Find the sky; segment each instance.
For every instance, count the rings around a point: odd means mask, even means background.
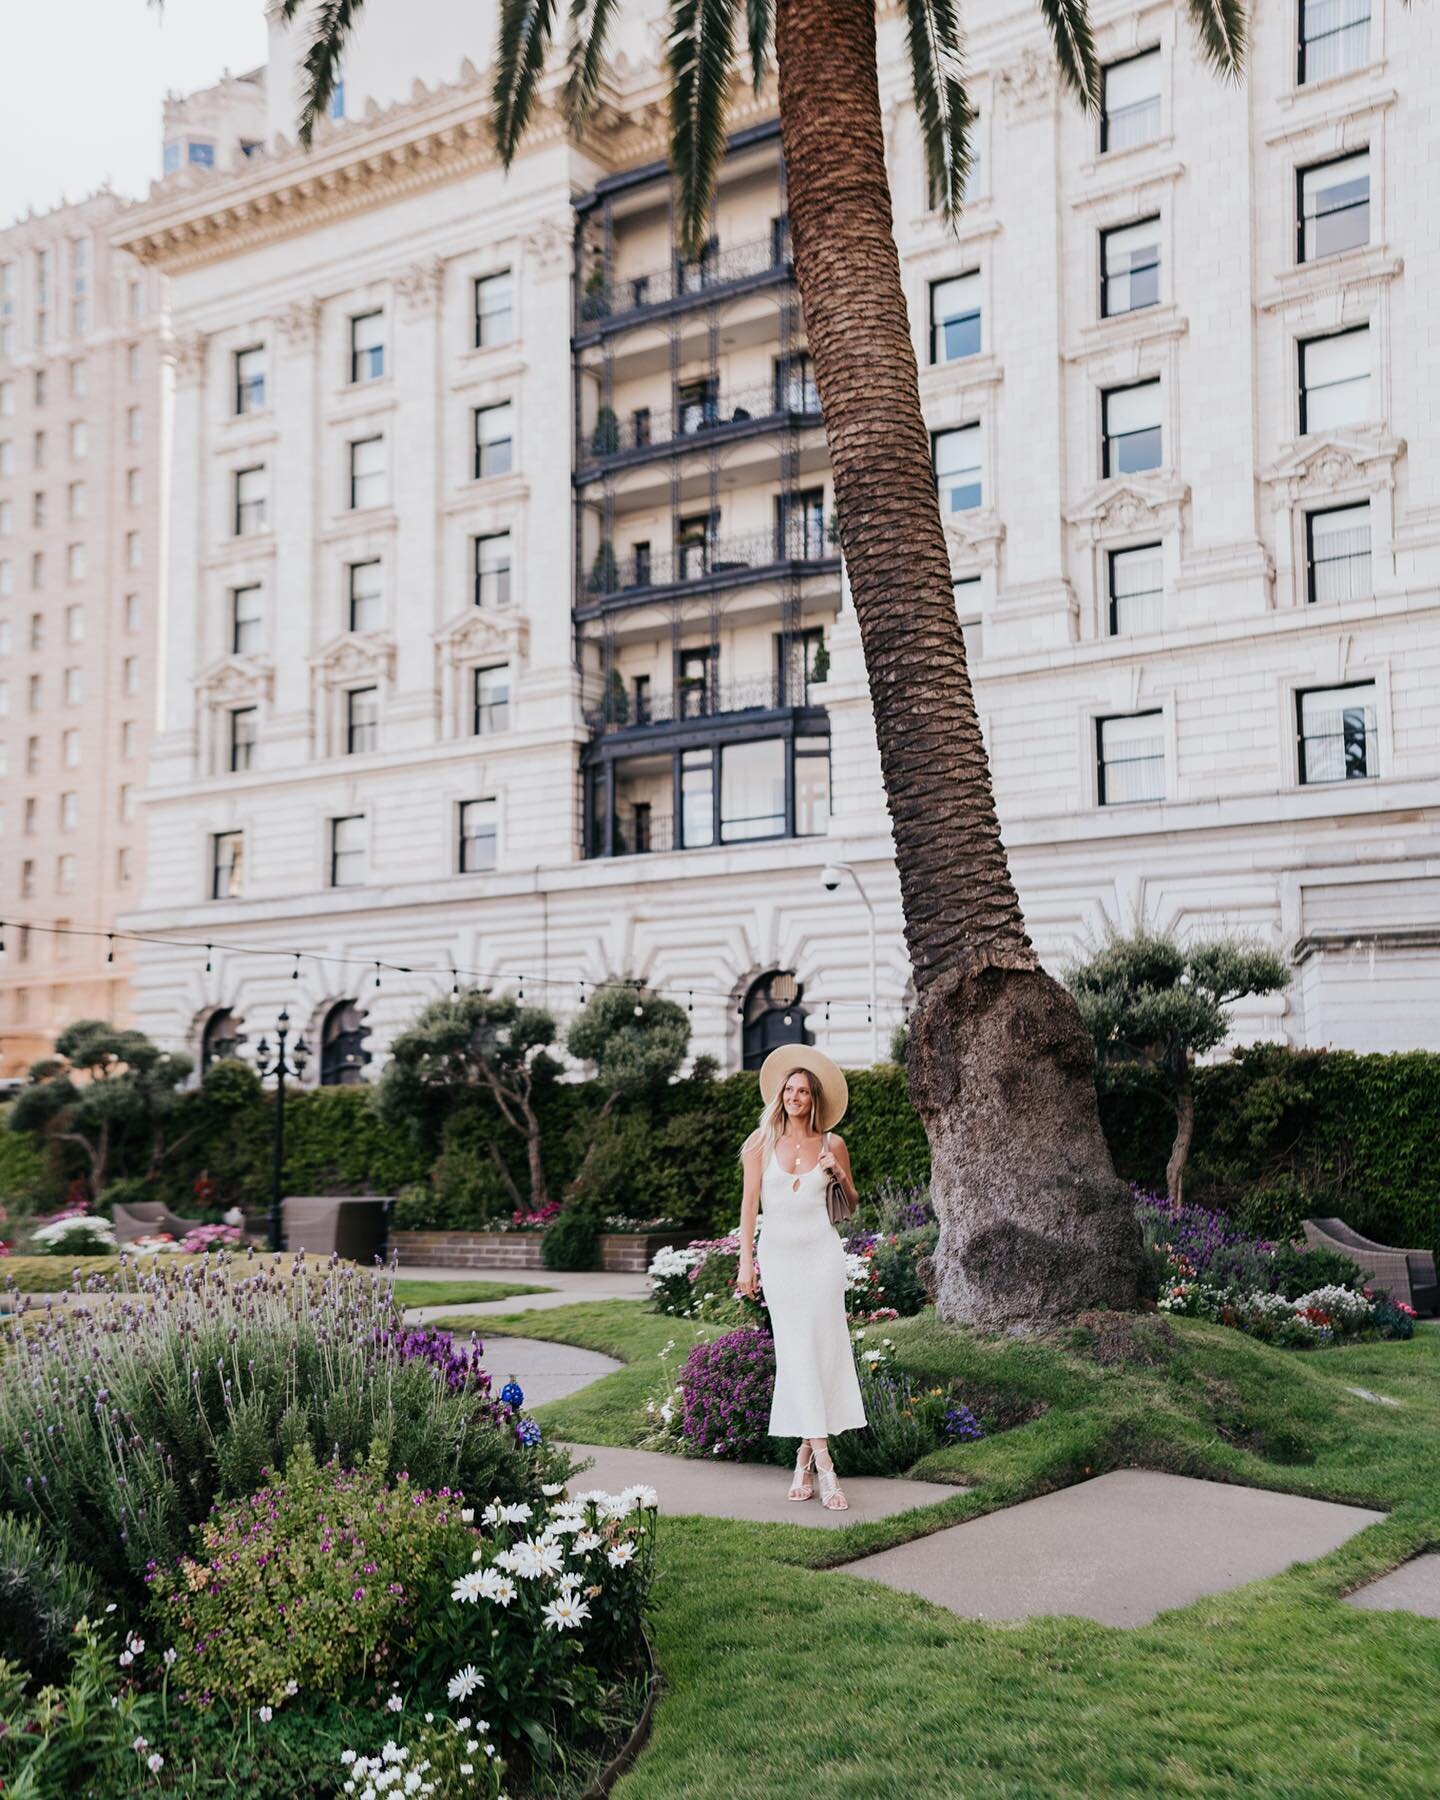
[[[266,61],[265,0],[165,0],[163,12],[143,0],[32,0],[7,6],[0,34],[0,229],[33,208],[44,211],[65,199],[78,200],[107,182],[118,192],[140,198],[160,171],[161,105],[167,90],[191,91],[214,83],[225,69],[240,73]]]

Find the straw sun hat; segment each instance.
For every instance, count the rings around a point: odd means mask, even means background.
[[[762,1100],[768,1105],[783,1087],[787,1078],[794,1070],[802,1069],[812,1074],[819,1083],[823,1107],[822,1114],[818,1122],[821,1130],[832,1130],[843,1118],[848,1102],[848,1086],[843,1072],[831,1058],[814,1047],[800,1044],[787,1044],[778,1047],[767,1056],[760,1070],[759,1081]]]

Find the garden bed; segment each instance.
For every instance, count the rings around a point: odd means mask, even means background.
[[[544,1232],[515,1230],[509,1231],[391,1231],[388,1245],[402,1267],[430,1267],[464,1269],[545,1269],[542,1251]],[[602,1233],[599,1238],[599,1266],[604,1272],[645,1274],[659,1249],[686,1244],[689,1234],[681,1231],[653,1233]]]

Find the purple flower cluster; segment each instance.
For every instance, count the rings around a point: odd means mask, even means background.
[[[682,1433],[691,1453],[710,1455],[723,1460],[746,1460],[768,1447],[768,1424],[775,1377],[774,1338],[766,1331],[744,1327],[691,1349],[676,1381],[683,1394]]]
[[[943,1417],[942,1426],[945,1437],[952,1442],[975,1441],[985,1436],[983,1426],[968,1406],[959,1404],[948,1409]]]
[[[457,1347],[450,1332],[415,1327],[413,1329],[376,1330],[373,1337],[376,1346],[403,1362],[422,1360],[431,1363],[441,1374],[449,1391],[455,1393],[466,1391],[488,1394],[492,1377],[479,1365],[484,1346],[473,1334],[467,1346]]]
[[[1132,1185],[1132,1196],[1142,1223],[1150,1228],[1154,1237],[1169,1244],[1175,1253],[1189,1262],[1196,1274],[1205,1275],[1216,1262],[1224,1264],[1234,1260],[1225,1253],[1241,1250],[1264,1255],[1273,1251],[1274,1245],[1267,1241],[1254,1239],[1238,1228],[1228,1216],[1199,1206],[1179,1203],[1168,1197],[1146,1192]]]

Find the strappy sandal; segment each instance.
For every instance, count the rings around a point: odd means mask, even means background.
[[[786,1498],[793,1502],[802,1502],[810,1500],[814,1494],[814,1488],[808,1477],[816,1467],[813,1449],[807,1445],[800,1453],[794,1473],[795,1477]]]
[[[829,1510],[848,1510],[848,1501],[840,1485],[832,1463],[828,1467],[820,1465],[812,1450],[812,1459],[819,1480],[822,1505]]]

